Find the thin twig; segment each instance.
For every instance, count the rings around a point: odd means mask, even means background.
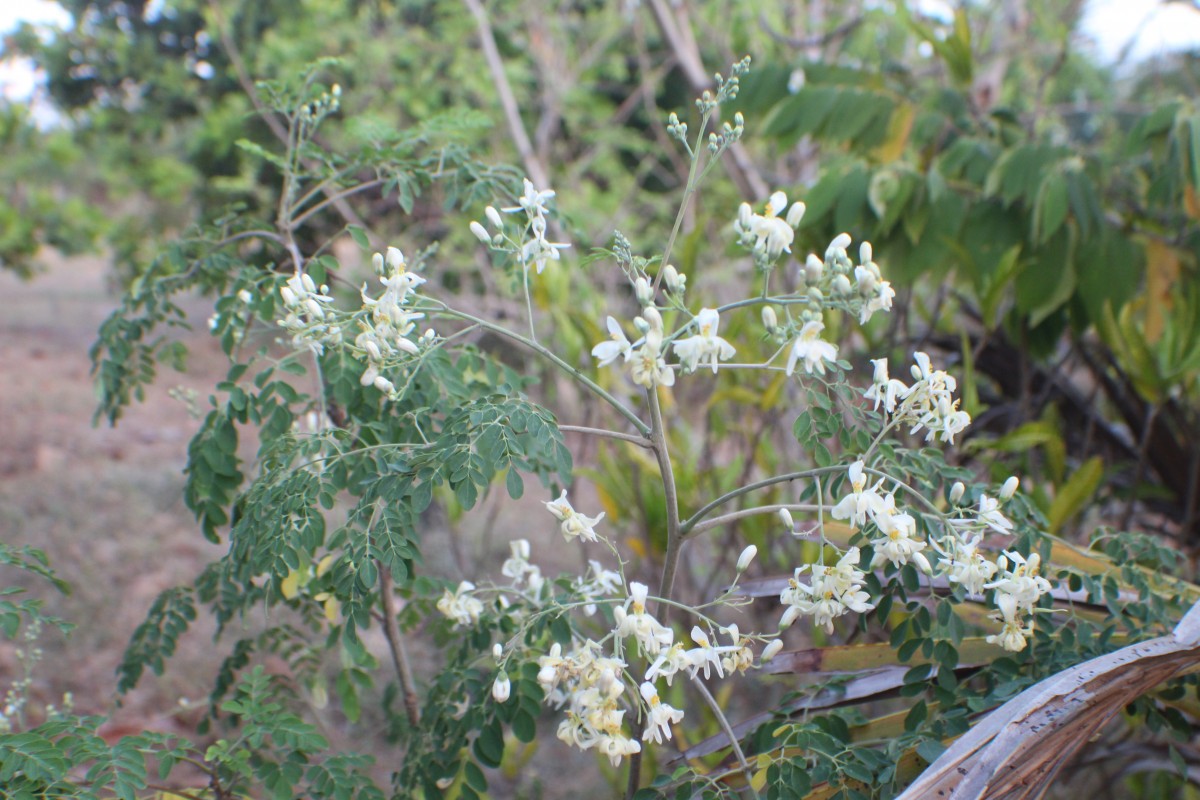
[[[566,432],[574,432],[616,439],[628,442],[644,448],[651,448],[653,444],[644,436],[631,434],[591,427],[568,425],[558,425],[560,430]]]

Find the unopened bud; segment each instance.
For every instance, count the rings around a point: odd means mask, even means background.
[[[809,284],[818,282],[822,276],[824,269],[824,264],[816,255],[810,253],[807,257],[804,267],[804,273],[805,279]]]
[[[829,245],[829,250],[827,254],[827,259],[830,253],[840,251],[844,251],[849,247],[852,242],[851,236],[847,233],[843,232],[834,238]]]
[[[965,486],[961,481],[957,481],[952,485],[949,496],[949,499],[952,504],[957,504],[962,498],[965,492]]]
[[[865,241],[860,244],[859,252],[860,258],[860,263],[864,265],[869,264],[873,261],[873,248],[869,241]]]
[[[786,217],[786,221],[789,226],[793,228],[798,227],[806,211],[806,204],[802,202],[794,202],[789,210]]]
[[[492,651],[493,657],[497,660],[501,660],[503,653],[503,647],[501,643],[498,642],[493,645]]]
[[[491,240],[491,236],[484,226],[476,221],[471,221],[470,226],[469,226],[472,233],[484,244],[489,244]]]
[[[765,663],[770,661],[782,650],[783,644],[783,640],[777,638],[768,643],[761,653],[761,662]]]
[[[652,330],[660,332],[664,330],[664,325],[663,320],[659,312],[653,306],[649,306],[643,309],[643,317],[651,327]]]
[[[787,528],[790,532],[794,532],[795,528],[794,520],[788,508],[780,508],[778,512],[778,516],[780,520]]]
[[[744,202],[740,204],[738,211],[738,223],[741,228],[745,229],[749,229],[753,212],[749,203]]]
[[[835,295],[842,296],[846,296],[851,293],[852,287],[846,275],[842,274],[838,274],[835,278],[832,285],[832,289]]]
[[[778,326],[778,322],[776,312],[772,306],[768,305],[763,307],[762,312],[762,321],[764,326],[769,332],[773,332]]]
[[[511,683],[505,671],[501,670],[492,687],[492,695],[497,703],[504,703],[509,699],[511,692]]]
[[[383,255],[379,253],[375,253],[372,258],[372,262],[374,271],[377,275],[383,275],[384,267],[384,260]]]
[[[489,205],[485,209],[485,215],[488,219],[496,228],[503,228],[503,221],[498,211],[494,207]]]
[[[1015,476],[1010,476],[1002,486],[999,495],[1000,501],[1005,501],[1009,500],[1013,497],[1019,486],[1019,478]]]
[[[653,305],[654,295],[653,289],[645,277],[639,276],[635,281],[634,286],[636,298],[642,306],[649,306]]]
[[[388,267],[393,270],[397,270],[402,269],[405,265],[405,260],[402,251],[394,247],[388,247],[386,253],[385,260]]]
[[[681,276],[673,265],[667,265],[663,271],[663,279],[669,291],[673,293],[678,293],[681,289]]]
[[[736,565],[736,570],[739,574],[745,571],[753,560],[757,552],[757,547],[752,544],[744,549],[740,555]]]

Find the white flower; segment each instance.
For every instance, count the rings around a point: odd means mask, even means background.
[[[706,680],[710,678],[710,668],[715,667],[718,677],[725,677],[722,654],[736,648],[722,647],[717,646],[712,643],[705,632],[698,626],[694,626],[691,632],[691,638],[697,646],[686,651],[685,655],[692,675],[694,678],[702,669]]]
[[[888,370],[888,358],[872,359],[871,363],[875,366],[872,386],[865,392],[865,399],[874,400],[873,408],[877,410],[881,402],[886,412],[890,414],[894,412],[898,399],[902,399],[908,391],[908,387],[901,381],[889,378]]]
[[[502,208],[505,213],[518,213],[524,210],[531,219],[545,214],[548,210],[545,203],[556,196],[555,192],[551,190],[538,191],[529,179],[525,178],[523,182],[524,193],[518,200],[519,206]]]
[[[984,587],[996,590],[997,603],[1002,595],[1012,596],[1017,607],[1027,612],[1032,612],[1040,597],[1051,590],[1051,586],[1047,580],[1038,574],[1040,563],[1040,556],[1036,553],[1031,554],[1028,559],[1015,552],[1005,550],[997,565],[1002,577]],[[1007,569],[1010,561],[1015,565],[1012,569]]]
[[[445,590],[443,596],[437,603],[438,610],[446,616],[455,621],[455,627],[467,627],[477,622],[483,609],[482,603],[470,594],[475,588],[474,584],[464,580],[458,586],[453,595],[449,590]]]
[[[640,693],[647,705],[647,715],[645,728],[642,737],[643,741],[652,739],[657,743],[662,743],[663,739],[670,740],[672,736],[671,725],[680,722],[684,716],[684,712],[669,705],[661,702],[656,689],[652,683],[645,682],[640,685]]]
[[[661,676],[665,678],[668,685],[671,685],[675,674],[692,663],[682,642],[676,642],[669,647],[662,649],[647,671],[645,681],[652,681]]]
[[[925,555],[921,552],[927,546],[926,542],[913,538],[916,531],[915,519],[907,513],[892,514],[888,511],[881,511],[874,516],[874,521],[883,535],[871,542],[874,549],[874,556],[871,563],[871,568],[875,568],[887,561],[896,566],[907,564],[910,560],[928,575],[933,571]]]
[[[675,342],[673,346],[675,353],[680,359],[685,371],[689,373],[695,370],[702,361],[711,365],[713,373],[717,373],[719,360],[727,360],[735,354],[735,348],[717,334],[719,323],[719,312],[710,308],[703,308],[695,319],[698,334]]]
[[[858,567],[860,553],[857,547],[851,547],[834,568],[830,568],[820,565],[806,565],[796,569],[794,576],[780,595],[780,602],[789,606],[780,622],[780,627],[785,627],[800,615],[813,615],[815,624],[825,627],[826,631],[832,633],[834,619],[850,611],[863,613],[873,608],[869,594],[861,589],[866,576]],[[801,583],[800,577],[804,571],[812,571],[810,584]]]
[[[528,575],[530,588],[536,596],[544,580],[541,575],[540,568],[527,562],[530,555],[530,546],[528,540],[521,539],[510,542],[511,557],[503,562],[501,569],[503,575],[512,579],[512,585],[517,588],[523,583]]]
[[[939,560],[938,566],[946,574],[949,581],[961,585],[969,593],[975,595],[982,594],[986,586],[997,570],[996,565],[985,558],[978,552],[978,538],[955,538],[951,554]]]
[[[569,539],[577,537],[585,541],[598,541],[598,535],[593,527],[605,518],[604,512],[593,518],[581,514],[574,510],[571,504],[567,499],[567,493],[564,489],[557,500],[544,502],[547,508],[561,523],[561,530],[565,538]]]
[[[557,261],[561,259],[560,251],[570,247],[570,243],[560,243],[550,242],[542,236],[535,236],[523,245],[521,257],[523,263],[533,263],[538,274],[542,273],[547,263],[551,261]]]
[[[673,641],[673,633],[645,610],[648,590],[646,585],[633,581],[629,587],[629,595],[625,604],[614,609],[614,620],[618,623],[614,633],[619,638],[633,637],[637,643],[641,652],[646,655],[656,655],[664,647],[669,647]]]
[[[661,356],[662,333],[652,328],[646,333],[642,345],[631,356],[631,371],[634,382],[650,390],[658,385],[673,386],[675,378],[674,373]]]
[[[853,527],[860,528],[865,524],[868,516],[884,509],[884,501],[878,490],[882,483],[881,478],[874,487],[868,488],[864,462],[860,460],[849,466],[848,473],[852,492],[835,505],[830,513],[835,520],[848,520]]]
[[[1019,609],[1015,598],[1009,595],[1003,594],[997,596],[997,611],[991,615],[993,619],[1002,623],[1003,627],[1001,633],[987,636],[986,643],[996,644],[1011,652],[1017,652],[1024,649],[1027,643],[1026,638],[1033,635],[1032,624],[1022,625],[1022,620],[1018,615]]]
[[[818,321],[810,321],[803,326],[793,346],[787,362],[786,375],[792,375],[799,360],[803,359],[805,371],[810,374],[815,370],[822,375],[825,371],[824,361],[836,361],[838,347],[820,339],[820,334],[824,329],[823,323]]]
[[[609,339],[594,346],[591,352],[593,357],[599,359],[598,366],[603,367],[609,365],[622,355],[627,362],[630,358],[631,346],[619,324],[612,316],[608,316],[605,321],[610,335]]]

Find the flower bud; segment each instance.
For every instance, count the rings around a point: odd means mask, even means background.
[[[511,692],[511,683],[506,672],[507,671],[501,670],[492,687],[492,696],[497,703],[504,703],[509,699]]]
[[[823,292],[817,287],[813,286],[806,292],[811,303],[819,307],[823,304],[824,298]]]
[[[470,226],[469,226],[472,233],[484,244],[489,244],[491,240],[491,236],[484,226],[476,221],[471,221]]]
[[[794,532],[795,528],[794,520],[788,508],[780,508],[778,512],[778,516],[780,520],[787,528],[790,532]]]
[[[762,308],[762,321],[764,326],[769,332],[773,332],[778,326],[778,322],[776,313],[772,306],[767,305]]]
[[[390,394],[395,391],[395,386],[387,379],[382,376],[376,376],[373,381],[373,386],[378,390],[386,394]]]
[[[383,275],[384,267],[384,260],[383,255],[377,252],[372,256],[372,261],[374,272],[378,275]]]
[[[667,265],[663,271],[663,279],[669,291],[673,293],[678,293],[682,291],[681,276],[673,265]],[[682,283],[685,284],[687,278],[684,278]]]
[[[744,549],[740,555],[736,566],[736,570],[739,574],[742,573],[747,569],[757,553],[757,547],[752,544]]]
[[[827,254],[827,259],[833,252],[844,251],[849,247],[852,242],[852,237],[847,233],[843,232],[835,237],[831,242]]]
[[[852,287],[847,276],[843,274],[839,274],[835,278],[832,285],[833,294],[841,296],[846,296],[851,293]]]
[[[502,658],[503,652],[503,647],[501,643],[498,642],[493,645],[492,652],[494,658],[498,661]]]
[[[860,245],[859,251],[860,263],[864,265],[872,263],[873,259],[873,248],[869,241],[863,241]]]
[[[738,225],[743,229],[749,229],[753,212],[749,203],[744,202],[740,204],[738,211]]]
[[[1019,486],[1019,478],[1016,476],[1010,476],[1002,486],[998,497],[1002,501],[1010,500],[1014,495]]]
[[[770,661],[782,650],[783,644],[783,640],[777,638],[768,643],[761,653],[761,662],[765,663]]]
[[[950,502],[953,504],[957,504],[962,498],[965,492],[965,486],[961,481],[957,481],[952,485],[949,497]]]
[[[405,260],[402,251],[395,247],[388,247],[386,251],[385,261],[388,267],[394,271],[404,268],[405,264]]]
[[[806,203],[797,201],[793,204],[788,211],[786,218],[786,222],[790,227],[794,228],[798,227],[806,211]]]
[[[637,299],[642,306],[649,306],[653,305],[654,295],[653,289],[645,277],[639,276],[635,281],[634,285],[635,295]]]
[[[782,630],[790,626],[801,614],[800,606],[790,605],[785,611],[779,622],[779,629]]]
[[[664,325],[663,320],[659,312],[652,306],[647,306],[643,311],[642,316],[651,327],[652,330],[660,332],[664,330]]]
[[[496,228],[503,228],[503,221],[500,214],[494,207],[489,205],[485,209],[485,215],[488,219]]]
[[[807,257],[804,268],[804,274],[805,278],[808,283],[815,283],[819,281],[822,276],[824,269],[824,265],[820,259],[814,254],[810,253]]]

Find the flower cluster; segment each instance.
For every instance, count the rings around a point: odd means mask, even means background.
[[[862,589],[866,574],[858,568],[861,553],[857,547],[851,547],[832,568],[821,564],[808,564],[797,568],[780,596],[780,602],[788,606],[780,621],[780,627],[786,627],[802,615],[812,615],[815,623],[832,633],[834,619],[850,611],[864,613],[874,608],[869,594]],[[809,571],[811,576],[808,583],[803,583],[800,576]]]
[[[695,335],[676,341],[673,346],[674,353],[679,359],[685,373],[692,373],[701,362],[710,365],[714,375],[718,370],[718,362],[731,358],[736,352],[734,347],[724,339],[717,335],[720,319],[719,311],[709,308],[703,308],[693,321],[698,331]]]
[[[795,234],[806,210],[804,202],[793,203],[789,209],[785,192],[777,191],[771,195],[766,203],[762,214],[755,213],[749,203],[742,203],[739,208],[735,228],[743,244],[750,247],[757,259],[762,258],[771,262],[785,252],[790,253]],[[787,209],[786,216],[780,216]]]
[[[595,517],[588,517],[576,511],[567,498],[567,493],[564,489],[557,500],[544,502],[547,508],[553,516],[561,522],[561,530],[565,539],[579,538],[584,541],[597,541],[599,537],[594,527],[606,517],[604,511]]]
[[[533,265],[539,275],[550,261],[560,261],[562,250],[570,247],[569,243],[550,242],[546,237],[548,223],[546,217],[548,211],[547,202],[555,197],[556,193],[552,190],[538,190],[527,177],[523,183],[524,192],[518,199],[518,205],[501,209],[505,213],[526,214],[528,239],[521,244],[518,253],[523,266]],[[503,219],[493,206],[488,206],[484,213],[498,232],[493,235],[479,221],[473,221],[470,225],[471,232],[482,242],[493,246],[503,241]]]
[[[328,293],[328,286],[323,284],[318,287],[310,275],[299,270],[279,289],[287,312],[283,320],[277,320],[277,324],[293,333],[293,345],[300,349],[309,349],[318,354],[323,352],[325,341],[335,344],[341,341],[341,330],[338,325],[327,320],[326,307],[334,301]]]
[[[997,561],[998,578],[984,587],[994,590],[997,609],[991,617],[1002,624],[1002,631],[998,634],[988,636],[986,640],[1013,652],[1025,649],[1027,636],[1032,635],[1032,624],[1026,620],[1026,615],[1032,615],[1041,596],[1049,592],[1051,587],[1047,580],[1039,575],[1040,557],[1035,552],[1026,559],[1016,552],[1005,551]]]
[[[463,580],[452,594],[448,589],[444,591],[443,596],[437,601],[436,608],[444,615],[455,621],[455,627],[469,627],[477,622],[483,611],[483,603],[471,593],[477,588],[472,582]]]
[[[959,408],[959,400],[952,396],[957,387],[956,379],[944,371],[932,369],[928,355],[917,351],[913,356],[915,362],[910,371],[915,382],[910,386],[889,376],[887,358],[874,360],[874,373],[872,385],[864,396],[873,401],[876,409],[882,404],[885,412],[898,422],[911,424],[910,434],[926,429],[926,441],[939,440],[949,443],[971,423],[970,415]]]
[[[385,359],[393,358],[403,353],[414,355],[419,353],[419,347],[410,337],[415,327],[415,321],[425,316],[405,308],[413,290],[425,282],[424,278],[408,270],[402,251],[394,247],[388,247],[385,256],[378,253],[373,256],[373,265],[385,292],[376,299],[369,297],[365,283],[361,291],[363,308],[371,313],[360,323],[362,330],[355,339],[355,346],[367,357],[368,365],[359,379],[363,386],[373,386],[388,395],[395,393],[395,387],[381,372]],[[427,331],[424,338],[432,339],[432,331]]]
[[[626,665],[621,659],[602,655],[599,645],[590,641],[575,647],[564,657],[561,645],[555,642],[548,655],[538,658],[538,681],[546,691],[548,701],[560,706],[567,705],[566,717],[558,727],[557,736],[561,741],[584,750],[595,748],[608,757],[613,766],[619,765],[621,759],[641,751],[640,743],[628,736],[624,729],[624,717],[627,710],[623,702],[626,688],[622,679]],[[643,738],[648,738],[654,733],[648,729]]]
[[[829,515],[858,529],[872,524],[879,535],[869,540],[874,554],[869,567],[874,570],[888,563],[897,568],[911,563],[928,576],[940,573],[950,584],[961,586],[967,593],[978,597],[993,589],[996,608],[992,618],[1002,623],[1002,631],[986,640],[1013,651],[1023,649],[1033,627],[1025,620],[1033,611],[1040,597],[1051,590],[1049,582],[1038,574],[1039,558],[1035,553],[1027,559],[1008,550],[993,564],[979,550],[984,533],[1012,534],[1013,524],[1000,509],[1000,502],[1011,499],[1019,483],[1015,477],[1007,479],[996,500],[982,493],[976,509],[959,508],[961,516],[947,520],[949,530],[940,542],[919,538],[915,516],[897,508],[894,492],[883,493],[883,477],[869,485],[865,463],[860,459],[848,467],[849,490],[832,508]],[[858,548],[851,548],[832,570],[822,564],[802,566],[797,571],[779,598],[787,607],[780,624],[783,628],[801,615],[812,615],[816,623],[831,631],[833,620],[849,611],[862,612],[874,607],[868,594],[862,588],[865,575],[857,567],[860,556]],[[958,505],[965,492],[965,485],[957,482],[950,491],[951,502]],[[925,551],[935,551],[939,557],[934,567]],[[809,584],[800,582],[802,572],[812,571]],[[789,514],[784,521],[791,527]]]

